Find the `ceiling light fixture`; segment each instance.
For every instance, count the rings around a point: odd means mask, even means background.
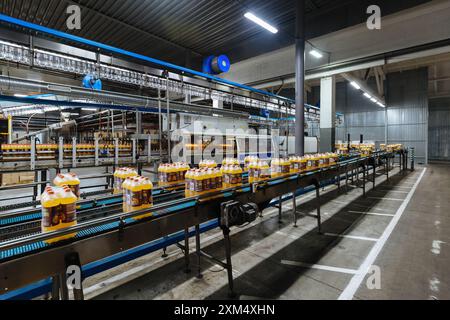
[[[372,96],[367,93],[364,93],[364,96],[369,99],[372,99]]]
[[[362,88],[354,81],[353,80],[350,84],[356,89],[358,90]]]
[[[278,29],[274,27],[260,18],[256,16],[252,13],[251,12],[247,12],[244,16],[248,19],[259,25],[274,34],[278,33]]]
[[[317,50],[314,49],[312,50],[308,53],[311,53],[309,54],[318,59],[319,59],[323,57],[323,54],[322,54]]]

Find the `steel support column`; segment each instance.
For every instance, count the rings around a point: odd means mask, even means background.
[[[296,25],[296,35],[295,46],[296,50],[295,57],[296,64],[295,75],[296,107],[295,144],[296,148],[295,153],[299,156],[304,156],[304,127],[305,123],[304,106],[304,91],[305,69],[305,24],[304,20],[305,12],[305,4],[304,0],[297,0]]]

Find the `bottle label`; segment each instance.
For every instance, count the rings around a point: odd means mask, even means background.
[[[131,206],[133,207],[137,207],[141,206],[141,192],[135,192],[131,191]]]
[[[146,190],[143,190],[142,193],[142,205],[151,205],[153,201],[152,196],[152,190],[150,189]]]
[[[78,199],[80,196],[80,186],[78,183],[77,185],[73,185],[69,186],[71,190]]]
[[[196,180],[195,183],[195,192],[202,192],[203,190],[203,181],[201,180]]]
[[[70,223],[76,221],[76,203],[71,203],[73,204],[67,204],[61,205],[61,219],[62,223]]]
[[[48,228],[54,225],[58,225],[59,224],[59,220],[57,207],[52,207],[48,208],[42,207],[42,226],[46,228]]]

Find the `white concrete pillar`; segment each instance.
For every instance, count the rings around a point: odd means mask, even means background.
[[[334,76],[321,79],[320,94],[321,97],[320,102],[320,152],[330,152],[334,150],[335,141],[336,107],[336,81]]]

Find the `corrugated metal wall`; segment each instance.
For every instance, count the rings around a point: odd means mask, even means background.
[[[450,161],[450,99],[448,98],[442,99],[430,100],[429,113],[429,160],[446,161]]]
[[[422,68],[409,71],[390,74],[387,79],[387,91],[388,117],[388,143],[400,143],[406,146],[415,148],[415,153],[417,162],[428,163],[428,157],[428,68]]]
[[[389,74],[386,83],[386,101],[388,106],[387,113],[385,109],[379,107],[367,99],[358,91],[346,83],[340,83],[337,88],[337,111],[345,114],[345,127],[337,128],[336,140],[346,140],[346,133],[351,133],[351,140],[359,140],[360,134],[364,134],[364,139],[374,141],[378,144],[386,141],[386,115],[387,117],[387,131],[388,143],[400,143],[408,147],[414,147],[417,161],[421,163],[427,163],[428,115],[428,72],[427,68]]]

